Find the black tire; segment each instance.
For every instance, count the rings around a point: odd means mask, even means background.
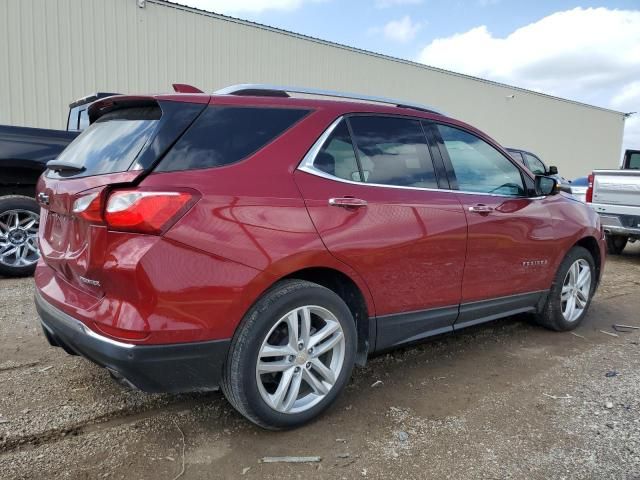
[[[355,360],[356,346],[356,331],[353,317],[349,309],[342,299],[332,291],[317,284],[301,280],[286,280],[278,283],[266,292],[246,314],[237,329],[231,344],[223,372],[221,385],[223,393],[235,409],[252,422],[266,429],[277,430],[293,428],[307,423],[325,411],[336,399],[349,381]],[[272,408],[265,401],[260,394],[256,377],[256,362],[263,341],[273,326],[289,311],[305,305],[316,305],[327,309],[338,319],[345,338],[345,353],[342,368],[333,386],[321,401],[307,410],[297,413],[282,413]]]
[[[534,315],[536,322],[546,328],[557,331],[567,331],[575,329],[582,321],[587,313],[595,290],[597,279],[597,274],[593,257],[589,251],[582,247],[574,246],[567,254],[559,267],[545,304],[541,311]],[[571,266],[580,259],[584,259],[589,265],[591,270],[591,279],[588,299],[583,311],[578,318],[572,321],[568,321],[563,315],[562,310],[561,293],[565,278]]]
[[[11,210],[24,210],[35,213],[39,216],[40,212],[40,208],[37,202],[33,198],[20,195],[7,195],[9,196],[0,197],[0,216]],[[33,274],[36,267],[35,263],[31,265],[18,267],[7,265],[0,262],[0,276],[19,277],[29,276]]]
[[[626,246],[628,241],[628,237],[617,235],[612,235],[606,234],[606,241],[608,253],[614,255],[620,255],[623,251]]]

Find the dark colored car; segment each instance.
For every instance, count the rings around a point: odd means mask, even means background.
[[[558,184],[567,184],[571,182],[560,175],[556,166],[548,166],[536,155],[526,150],[511,148],[506,148],[506,151],[518,162],[524,165],[535,175],[540,175],[549,176],[557,180]]]
[[[112,95],[108,93],[98,93],[83,98],[70,104],[67,120],[67,130],[57,130],[10,126],[0,126],[0,275],[9,276],[18,276],[31,275],[34,271],[39,254],[37,246],[37,236],[40,208],[34,198],[36,184],[39,177],[45,170],[47,162],[57,157],[79,134],[82,129],[89,124],[86,110],[91,102],[97,99]]]
[[[232,405],[255,424],[274,429],[297,426],[317,416],[333,402],[349,380],[354,363],[364,364],[369,354],[513,314],[528,312],[542,325],[557,331],[572,330],[584,319],[604,265],[603,234],[595,211],[556,192],[554,179],[533,175],[493,140],[471,126],[424,107],[365,96],[353,101],[308,98],[325,92],[252,85],[228,88],[219,94],[183,94],[117,97],[96,102],[89,108],[91,126],[76,139],[41,178],[38,187],[42,216],[39,239],[42,253],[35,276],[37,306],[49,343],[94,361],[127,384],[149,392],[176,392],[217,389],[219,385]]]

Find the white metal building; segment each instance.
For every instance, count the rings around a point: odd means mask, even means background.
[[[0,123],[48,128],[65,128],[68,103],[95,91],[131,93],[167,92],[175,82],[192,84],[208,92],[234,83],[266,83],[303,86],[398,98],[432,105],[487,132],[502,144],[536,152],[549,165],[558,165],[561,174],[570,178],[584,175],[594,168],[617,168],[625,121],[622,113],[446,71],[187,7],[161,0],[1,0],[0,5]]]

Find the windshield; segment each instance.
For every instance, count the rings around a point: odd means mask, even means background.
[[[47,177],[79,177],[120,172],[128,170],[152,135],[161,115],[161,110],[157,107],[137,107],[123,109],[108,113],[101,117],[76,138],[60,155],[56,160],[85,168],[81,171],[75,172],[70,175],[67,170],[61,174],[48,170]]]

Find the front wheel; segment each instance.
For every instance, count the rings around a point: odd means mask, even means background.
[[[229,402],[244,416],[261,427],[277,430],[299,426],[318,416],[334,402],[349,380],[355,360],[356,332],[353,316],[344,301],[331,290],[310,282],[299,280],[288,280],[279,283],[266,292],[248,312],[239,326],[232,342],[223,374],[222,389]]]
[[[544,308],[536,316],[537,322],[547,328],[558,331],[565,331],[572,330],[577,327],[586,315],[594,293],[597,279],[594,259],[590,252],[582,247],[576,246],[571,249],[562,262],[558,270]]]
[[[37,244],[37,237],[40,214],[40,209],[35,200],[29,197],[17,195],[11,195],[0,198],[0,276],[25,276],[33,274],[39,257],[39,252]]]

